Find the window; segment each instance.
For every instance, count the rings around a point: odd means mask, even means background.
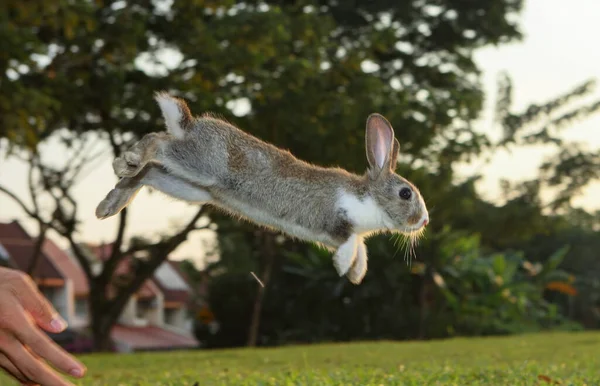
[[[0,244],[0,260],[7,262],[9,261],[9,255],[5,248],[4,248],[2,244]]]
[[[57,290],[55,288],[51,287],[44,287],[40,289],[42,293],[55,307],[56,305]]]
[[[145,299],[143,300],[138,300],[136,310],[136,317],[142,319],[147,317],[149,312],[150,312],[157,307],[156,300],[154,299]]]
[[[77,298],[75,301],[75,313],[77,317],[82,318],[87,318],[88,314],[88,300],[85,298]]]
[[[176,314],[177,310],[175,309],[165,309],[164,320],[166,324],[171,325],[175,325],[176,323]]]

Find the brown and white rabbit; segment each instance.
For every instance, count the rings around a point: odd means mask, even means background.
[[[361,282],[367,270],[367,252],[363,239],[377,232],[412,233],[422,230],[429,220],[428,211],[419,190],[408,181],[393,172],[400,148],[392,127],[383,116],[376,114],[369,115],[366,125],[366,153],[369,167],[364,176],[356,175],[339,168],[326,168],[310,164],[296,158],[291,154],[244,132],[227,122],[208,115],[193,117],[185,101],[163,93],[156,93],[155,98],[165,119],[167,132],[147,134],[121,157],[116,158],[113,163],[114,171],[121,179],[96,209],[96,216],[101,219],[113,216],[126,207],[143,186],[149,186],[170,196],[187,202],[211,204],[228,212],[257,224],[281,231],[295,238],[317,243],[335,251],[333,261],[339,275],[346,275],[355,285]]]

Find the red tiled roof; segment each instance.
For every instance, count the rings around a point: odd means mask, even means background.
[[[65,276],[72,280],[75,295],[81,296],[89,294],[89,287],[87,278],[82,268],[74,261],[50,239],[46,239],[43,248],[44,253],[51,259],[55,266],[57,266]]]
[[[36,239],[31,237],[21,226],[16,220],[10,223],[0,223],[0,242],[8,252],[16,268],[23,271],[27,271],[31,263],[35,248]],[[40,279],[64,279],[65,277],[58,267],[56,267],[42,249],[42,254],[35,271],[32,275],[33,278]]]
[[[179,261],[171,260],[170,259],[166,261],[173,267],[186,283],[190,288],[194,288],[193,287],[192,283],[186,272],[181,268],[183,261]]]
[[[156,280],[153,281],[157,284],[164,296],[164,302],[168,302],[187,303],[190,297],[189,291],[181,290],[176,290],[168,289],[161,285],[160,281]]]
[[[156,285],[151,279],[147,279],[143,284],[137,292],[136,294],[139,298],[143,298],[147,299],[150,298],[154,298],[160,291],[160,289],[156,287]]]
[[[180,348],[192,348],[198,346],[198,341],[193,337],[178,334],[155,326],[141,327],[133,327],[121,325],[115,325],[110,333],[113,340],[123,342],[129,345],[135,350],[163,349]]]
[[[21,225],[15,220],[9,223],[0,223],[0,238],[28,239],[32,239],[29,235]]]
[[[187,303],[190,299],[192,293],[191,289],[193,288],[186,274],[181,270],[179,261],[170,260],[166,260],[163,264],[170,266],[189,288],[189,290],[183,289],[176,289],[170,288],[164,283],[155,275],[153,280],[157,285],[160,289],[164,296],[165,303],[166,302],[172,303],[171,302],[183,304]]]

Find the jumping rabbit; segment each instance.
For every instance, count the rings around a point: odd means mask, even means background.
[[[339,276],[346,275],[352,283],[359,284],[367,272],[367,252],[364,239],[378,232],[413,234],[422,231],[429,221],[428,211],[419,190],[411,183],[394,172],[399,151],[399,144],[389,121],[380,114],[371,114],[366,120],[366,154],[369,167],[364,175],[356,175],[339,168],[330,168],[313,165],[296,158],[289,152],[278,148],[242,131],[228,122],[209,115],[194,117],[185,102],[164,92],[157,92],[155,97],[164,117],[167,131],[147,134],[131,148],[113,161],[113,169],[120,179],[116,185],[98,205],[96,215],[100,220],[115,215],[131,202],[138,191],[144,186],[148,186],[176,199],[198,204],[210,204],[259,225],[278,230],[298,239],[317,243],[335,252],[332,260]]]

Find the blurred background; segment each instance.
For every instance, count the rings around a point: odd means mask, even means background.
[[[576,330],[600,328],[600,113],[600,93],[594,88],[600,73],[598,1],[582,0],[567,5],[559,0],[268,1],[152,0],[53,0],[29,2],[6,0],[0,6],[0,255],[1,264],[28,272],[70,324],[70,330],[54,338],[71,351],[130,351],[203,347],[269,346],[311,342],[389,339],[402,340],[509,334],[552,329]],[[152,95],[158,89],[185,98],[194,114],[213,111],[250,133],[319,165],[336,165],[358,173],[365,171],[364,126],[369,113],[378,112],[390,119],[402,148],[397,171],[419,187],[430,209],[431,223],[410,260],[406,248],[385,234],[368,240],[369,271],[359,287],[336,275],[329,252],[229,218],[212,209],[190,206],[144,189],[128,209],[105,221],[96,220],[93,210],[117,181],[110,166],[113,159],[147,133],[163,130],[162,118]]]

